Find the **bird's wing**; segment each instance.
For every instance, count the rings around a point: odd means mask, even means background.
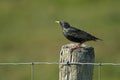
[[[72,36],[73,36],[77,38],[81,38],[82,36],[82,38],[87,36],[86,33],[80,30],[76,29],[70,29],[68,33],[70,33],[67,35]]]
[[[75,38],[79,38],[87,40],[94,40],[99,39],[86,32],[73,27],[70,29],[69,28],[68,35],[70,36],[74,36]]]

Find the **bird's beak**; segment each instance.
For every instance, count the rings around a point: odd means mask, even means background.
[[[60,22],[61,21],[56,21],[54,22],[59,24]]]

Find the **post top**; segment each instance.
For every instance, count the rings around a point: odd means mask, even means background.
[[[80,48],[92,48],[94,47],[83,44],[81,46],[79,43],[69,43],[71,44],[66,44],[61,47],[64,48],[68,48],[68,49],[72,48],[72,47],[77,45],[80,46],[82,47]]]

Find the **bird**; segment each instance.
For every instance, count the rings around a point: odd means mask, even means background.
[[[64,21],[57,21],[59,20],[55,21],[56,23],[60,24],[60,25],[62,28],[63,35],[69,40],[73,42],[79,43],[80,45],[84,43],[85,42],[90,41],[94,41],[101,40],[103,39],[100,39],[92,35],[91,34],[77,28],[71,26],[68,22]]]

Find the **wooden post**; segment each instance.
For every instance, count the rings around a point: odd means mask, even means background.
[[[73,64],[68,64],[72,62],[87,63],[94,63],[94,56],[95,58],[94,53],[94,48],[89,46],[84,46],[84,48],[78,48],[74,50],[71,50],[71,46],[72,47],[76,45],[75,43],[73,44],[69,44],[62,46],[62,48],[60,54],[60,63],[69,63],[65,65],[66,64],[60,64],[59,67],[59,80],[92,80],[93,71],[94,65],[86,64],[75,64],[77,65]]]

